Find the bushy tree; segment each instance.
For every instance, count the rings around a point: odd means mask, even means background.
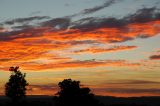
[[[88,88],[81,88],[80,85],[80,81],[75,81],[71,79],[65,79],[61,82],[59,82],[58,86],[60,87],[60,91],[56,94],[59,95],[55,97],[55,105],[58,106],[100,106],[103,104],[99,104],[99,102],[94,98],[94,94],[90,93],[90,89]]]
[[[11,74],[9,80],[5,85],[5,95],[9,97],[14,101],[16,101],[24,97],[25,97],[26,93],[26,87],[28,84],[25,78],[26,76],[25,72],[24,75],[21,71],[20,73],[19,67],[10,67]]]

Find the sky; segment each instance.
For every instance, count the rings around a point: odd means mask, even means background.
[[[89,87],[93,93],[97,95],[122,97],[143,96],[160,96],[160,0],[0,0],[0,78],[0,95],[4,95],[4,86],[10,75],[9,67],[14,66],[19,66],[21,71],[27,74],[26,78],[29,83],[27,90],[27,95],[54,95],[59,89],[57,84],[64,79],[72,78],[70,79],[81,81],[82,87]]]

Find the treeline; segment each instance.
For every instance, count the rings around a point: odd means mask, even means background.
[[[9,78],[9,80],[5,85],[5,95],[10,98],[11,101],[7,102],[4,104],[3,105],[8,106],[147,106],[147,105],[127,104],[119,104],[105,105],[95,98],[95,95],[92,93],[91,92],[90,88],[84,87],[86,88],[81,87],[80,85],[80,81],[76,81],[71,79],[65,79],[61,82],[58,83],[59,89],[59,90],[56,95],[55,97],[54,95],[52,102],[41,101],[40,99],[36,101],[28,101],[26,98],[26,87],[30,84],[25,80],[26,74],[21,72],[19,69],[19,67],[10,67],[11,74]],[[0,106],[2,106],[2,105],[1,103]]]

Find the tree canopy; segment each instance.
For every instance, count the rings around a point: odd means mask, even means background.
[[[60,81],[58,85],[60,89],[60,91],[56,94],[59,96],[56,96],[55,101],[56,106],[101,106],[98,101],[94,98],[94,94],[93,94],[89,91],[92,91],[88,88],[81,88],[80,85],[80,81],[76,81],[71,79],[64,79],[61,83]]]
[[[5,85],[5,95],[16,101],[17,100],[21,98],[25,97],[26,93],[26,87],[28,84],[25,78],[26,76],[25,72],[24,75],[19,69],[19,67],[10,67],[11,74],[9,80]]]

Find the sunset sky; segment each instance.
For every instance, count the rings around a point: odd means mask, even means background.
[[[0,95],[4,95],[4,84],[7,82],[11,72],[8,71],[10,66],[19,66],[21,71],[28,74],[26,77],[29,84],[27,92],[28,95],[53,95],[57,92],[58,88],[57,84],[64,79],[69,78],[81,81],[82,87],[87,87],[91,88],[92,92],[97,95],[121,96],[125,97],[136,96],[160,96],[160,0],[0,0]]]

